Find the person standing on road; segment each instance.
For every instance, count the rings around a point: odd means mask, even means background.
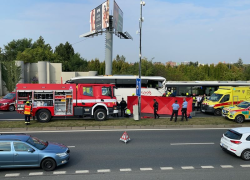
[[[201,110],[201,104],[202,98],[200,94],[197,98],[197,111]]]
[[[121,111],[121,117],[124,117],[124,113],[125,109],[127,106],[127,104],[125,100],[124,99],[123,97],[121,103],[120,101]]]
[[[182,122],[185,114],[185,116],[186,121],[188,121],[187,116],[187,108],[188,104],[185,98],[183,100],[182,108],[181,112],[182,110],[182,118],[181,120]]]
[[[177,121],[178,111],[180,106],[179,105],[177,101],[177,99],[173,105],[172,103],[173,110],[170,120],[171,122],[173,118],[173,115],[175,115],[175,123]]]
[[[192,107],[192,111],[195,111],[195,105],[197,101],[195,94],[193,94],[193,98]]]
[[[153,103],[154,111],[154,118],[155,120],[157,115],[159,119],[159,117],[160,117],[157,112],[158,110],[158,101],[157,103],[156,99],[154,99],[154,105]]]
[[[30,108],[32,108],[29,102],[30,101],[27,101],[25,106],[24,107],[25,122],[26,125],[29,125],[30,123],[30,117],[32,109]]]

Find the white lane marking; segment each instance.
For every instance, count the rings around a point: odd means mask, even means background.
[[[194,167],[192,166],[182,166],[181,168],[186,170],[189,169],[194,169]]]
[[[211,169],[215,167],[211,166],[201,166],[201,168],[206,169]]]
[[[215,143],[211,142],[209,143],[172,143],[169,145],[210,145]]]
[[[250,165],[239,165],[242,167],[250,167]]]
[[[89,170],[78,170],[74,172],[78,174],[83,173],[89,173]]]
[[[66,174],[66,171],[56,171],[54,172],[52,173],[54,174]]]
[[[160,167],[161,170],[173,170],[173,167]]]
[[[150,171],[154,169],[151,168],[140,168],[141,171]]]
[[[43,175],[43,172],[36,172],[32,173],[29,173],[30,176],[41,175]]]
[[[129,168],[124,168],[126,169],[120,169],[121,172],[126,172],[133,171]]]
[[[101,169],[96,171],[99,173],[108,172],[110,172],[110,169]]]
[[[231,165],[221,165],[222,168],[233,168],[233,166]]]
[[[75,148],[75,146],[66,146],[70,148]]]
[[[6,174],[5,177],[16,177],[20,175],[20,173],[14,173],[10,174]]]

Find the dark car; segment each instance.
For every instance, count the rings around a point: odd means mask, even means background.
[[[49,142],[48,141],[44,141],[35,137],[25,134],[0,134],[0,168],[36,167],[40,167],[46,171],[52,171],[58,166],[65,164],[69,161],[70,157],[70,151],[68,147],[62,144]]]

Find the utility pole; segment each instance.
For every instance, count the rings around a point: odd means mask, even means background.
[[[141,63],[142,55],[141,48],[142,50],[141,46],[142,30],[142,24],[143,20],[142,13],[142,6],[145,6],[146,3],[145,2],[141,0],[140,5],[141,5],[140,10],[140,15],[139,24],[140,28],[139,26],[140,30],[140,45],[139,50],[140,48],[139,59],[140,59],[139,62],[139,77],[141,83]],[[138,97],[138,110],[139,120],[141,119],[141,92],[138,94],[140,94]],[[141,91],[141,87],[140,90]]]

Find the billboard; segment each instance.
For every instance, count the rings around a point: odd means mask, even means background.
[[[100,31],[101,30],[109,27],[109,0],[106,1],[94,9],[90,12],[90,32]]]
[[[123,30],[123,13],[115,1],[114,0],[114,4],[113,17],[113,25],[115,30],[119,32],[122,32]]]

